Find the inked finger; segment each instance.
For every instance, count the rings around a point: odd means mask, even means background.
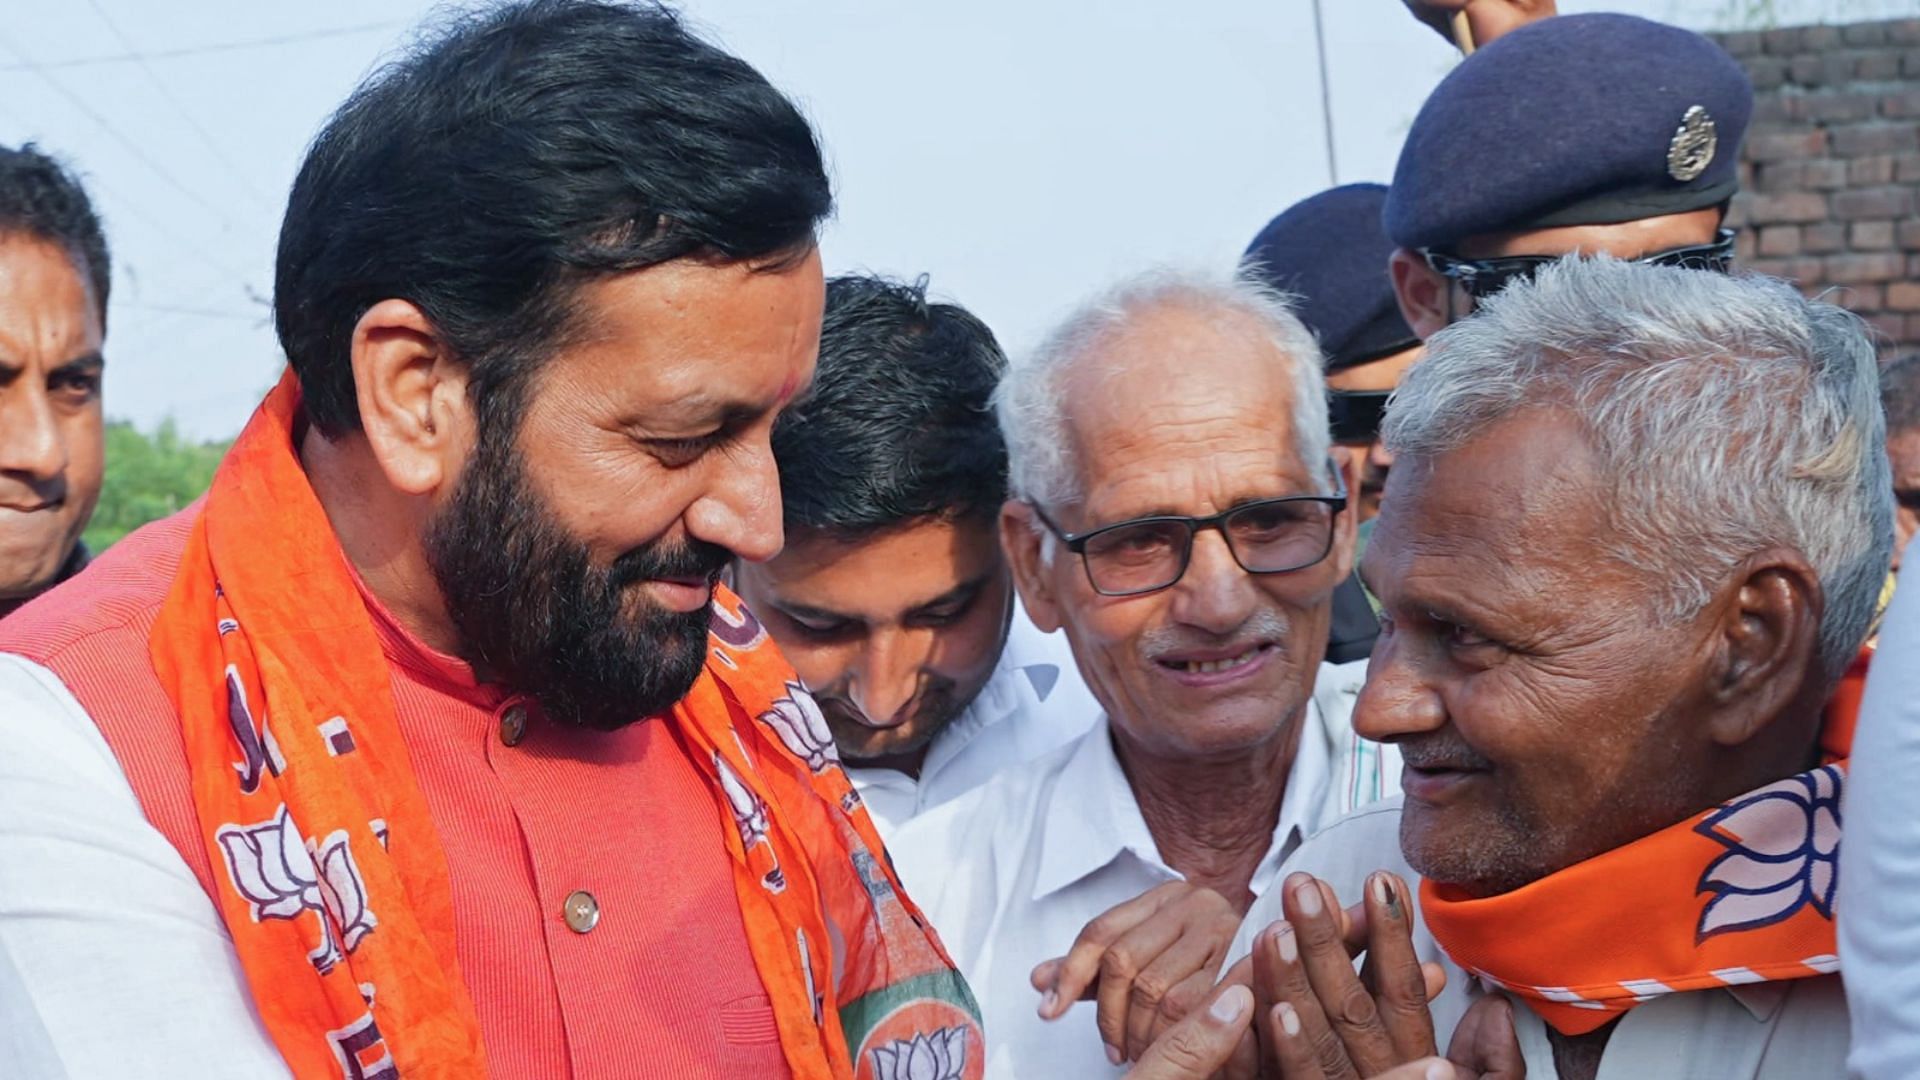
[[[1405,881],[1383,870],[1372,875],[1367,881],[1365,902],[1370,928],[1367,956],[1368,986],[1374,998],[1377,1012],[1399,1060],[1434,1056],[1438,1052],[1426,988],[1426,977],[1412,941],[1413,910]]]

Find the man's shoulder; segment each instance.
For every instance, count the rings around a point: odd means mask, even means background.
[[[0,623],[0,652],[15,653],[47,665],[78,644],[101,635],[132,631],[142,639],[170,589],[198,508],[197,504],[181,512],[141,528],[93,559],[84,571],[22,606]]]
[[[1041,799],[1091,732],[1087,732],[1033,759],[1010,766],[982,784],[946,802],[929,809],[900,826],[901,839],[962,836],[990,844],[995,831],[1007,823],[1023,825],[1031,820]]]

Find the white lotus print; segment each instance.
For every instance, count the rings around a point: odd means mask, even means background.
[[[723,792],[727,799],[745,851],[762,843],[768,843],[769,823],[765,806],[756,794],[750,790],[726,761],[716,752],[712,756]],[[771,868],[763,875],[762,884],[770,893],[781,893],[787,885],[776,855]]]
[[[787,682],[787,695],[775,701],[770,709],[760,716],[760,720],[771,728],[790,751],[805,762],[814,773],[824,772],[830,765],[839,762],[839,757],[831,732],[817,703],[810,693],[798,682]]]
[[[873,1070],[876,1080],[962,1080],[965,1069],[968,1030],[963,1026],[952,1026],[906,1040],[899,1040],[871,1051]]]
[[[1699,939],[1771,925],[1786,920],[1810,904],[1822,918],[1832,919],[1841,829],[1840,804],[1845,775],[1838,766],[1828,765],[1760,789],[1711,812],[1694,830],[1729,849],[1706,867],[1696,891],[1713,894],[1702,912],[1696,933]]]
[[[250,904],[253,920],[292,919],[309,910],[315,912],[321,935],[309,958],[324,975],[341,959],[341,944],[351,953],[378,923],[368,905],[365,887],[344,830],[336,830],[317,846],[318,861],[282,804],[271,820],[251,826],[225,825],[216,831],[234,889]]]

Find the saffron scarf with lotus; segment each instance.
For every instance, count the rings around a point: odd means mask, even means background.
[[[1463,968],[1523,1000],[1551,1026],[1566,1036],[1587,1033],[1664,994],[1816,976],[1838,972],[1834,904],[1846,761],[1842,759],[1757,789],[1675,825],[1504,894],[1473,899],[1454,887],[1421,882],[1423,918],[1437,942]]]
[[[300,392],[290,372],[268,396],[219,468],[149,640],[152,661],[180,717],[195,807],[216,875],[216,900],[267,1030],[298,1080],[470,1078],[487,1075],[479,1024],[458,967],[446,861],[398,729],[386,660],[343,553],[296,457]],[[900,887],[867,814],[841,769],[822,715],[750,614],[723,589],[716,597],[708,663],[689,695],[653,722],[669,724],[678,745],[710,781],[723,858],[730,860],[751,955],[771,1001],[785,1058],[798,1080],[907,1076],[970,1080],[984,1073],[979,1009],[938,941]]]

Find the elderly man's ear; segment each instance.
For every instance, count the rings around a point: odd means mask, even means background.
[[[1709,674],[1711,699],[1723,707],[1715,711],[1710,734],[1719,745],[1736,747],[1759,735],[1769,722],[1793,709],[1796,698],[1806,694],[1809,682],[1824,685],[1820,672],[1819,625],[1825,602],[1817,574],[1799,553],[1786,549],[1770,549],[1747,558],[1710,606],[1715,613],[1715,658]]]
[[[1015,586],[1026,612],[1039,631],[1050,632],[1059,629],[1063,622],[1043,548],[1052,548],[1052,559],[1074,558],[1046,529],[1029,504],[1019,499],[1011,499],[1003,504],[999,519],[1000,541],[1012,570]]]

